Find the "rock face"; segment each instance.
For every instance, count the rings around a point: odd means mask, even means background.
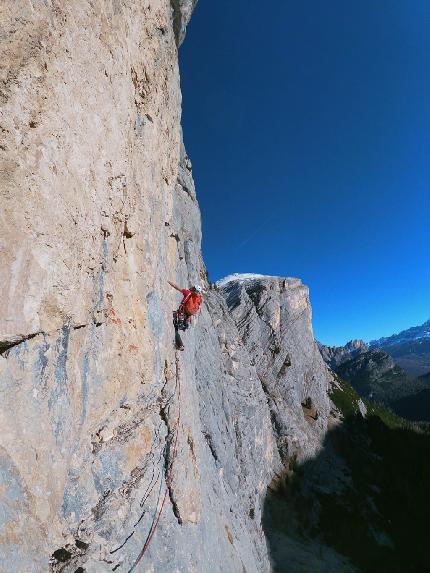
[[[329,409],[327,394],[330,376],[325,368],[312,334],[311,317],[308,289],[297,279],[272,277],[242,278],[221,281],[220,291],[225,298],[228,308],[238,327],[241,338],[255,364],[256,372],[267,398],[281,459],[296,456],[303,459],[315,452],[315,447],[326,426]]]
[[[42,3],[6,0],[2,20],[1,102],[1,279],[3,302],[0,311],[0,517],[0,572],[18,573],[131,571],[149,536],[152,541],[135,570],[159,572],[188,571],[268,572],[270,560],[261,525],[263,499],[274,474],[292,459],[305,460],[318,451],[327,427],[329,373],[313,340],[308,290],[297,279],[264,278],[235,279],[207,292],[202,313],[185,337],[186,351],[179,356],[173,348],[172,313],[179,300],[166,279],[185,285],[197,282],[207,286],[200,248],[200,218],[190,163],[182,143],[177,52],[194,1],[104,2]]]

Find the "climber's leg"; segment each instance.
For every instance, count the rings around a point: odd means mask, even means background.
[[[181,338],[177,329],[175,329],[175,345],[177,349],[182,351],[184,350],[184,346]]]
[[[174,311],[173,314],[173,321],[175,332],[175,345],[178,350],[184,350],[184,346],[180,336],[179,333],[179,329],[182,329],[182,320],[183,315],[180,312],[180,308],[178,311]]]

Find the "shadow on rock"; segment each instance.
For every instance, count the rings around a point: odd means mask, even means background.
[[[428,538],[430,499],[430,435],[426,429],[389,428],[378,415],[364,418],[356,414],[349,416],[326,436],[323,447],[318,456],[299,465],[293,460],[282,476],[278,476],[269,487],[264,506],[263,522],[274,571],[278,573],[313,572],[414,572],[430,570],[430,557],[428,551]]]

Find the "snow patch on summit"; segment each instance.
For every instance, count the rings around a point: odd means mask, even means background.
[[[289,286],[294,287],[302,284],[300,279],[291,277],[283,277],[271,275],[267,275],[250,273],[234,273],[224,278],[221,279],[216,282],[217,287],[223,287],[227,284],[231,282],[242,282],[252,280],[283,280],[287,282]]]
[[[234,281],[238,282],[246,280],[258,279],[269,278],[279,278],[277,277],[259,274],[247,273],[234,273],[216,282],[216,286],[220,287],[224,286],[228,283]]]

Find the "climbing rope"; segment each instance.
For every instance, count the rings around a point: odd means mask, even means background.
[[[166,469],[165,486],[165,492],[160,507],[158,508],[162,487],[162,481],[160,481],[160,491],[155,513],[146,540],[142,549],[128,573],[132,573],[143,558],[152,540],[160,520],[165,504],[168,492],[172,482],[173,474],[173,468],[177,453],[177,449],[181,416],[181,391],[180,378],[179,355],[177,349],[175,352],[176,376],[176,384],[178,400],[178,415],[176,423],[175,435],[170,463]]]

